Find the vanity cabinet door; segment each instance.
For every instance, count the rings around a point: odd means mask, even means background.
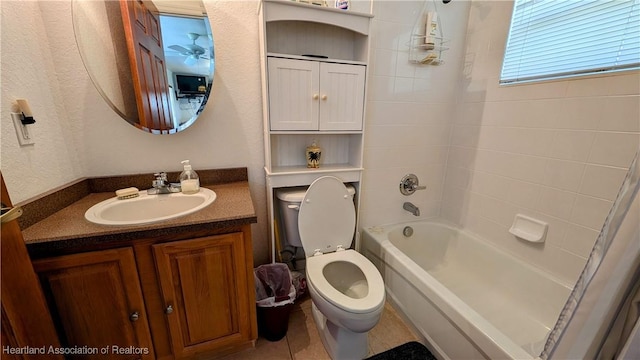
[[[89,359],[100,358],[100,349],[108,349],[104,358],[133,359],[154,359],[149,329],[133,251],[131,247],[62,256],[34,261],[33,264],[44,290],[63,347],[98,348],[98,354],[72,357]]]
[[[176,359],[193,357],[197,353],[212,352],[247,342],[252,340],[251,307],[256,307],[248,291],[247,266],[242,232],[193,239],[153,245],[153,249],[174,355]]]

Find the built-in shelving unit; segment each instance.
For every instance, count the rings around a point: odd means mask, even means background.
[[[369,59],[369,33],[372,14],[342,10],[286,0],[262,0],[260,8],[260,34],[265,152],[265,172],[267,180],[267,194],[270,224],[274,224],[277,215],[274,205],[274,188],[310,185],[319,176],[330,175],[335,176],[359,189],[363,168],[364,111],[366,100],[366,83]],[[314,142],[323,149],[319,168],[306,168],[305,148]],[[271,225],[272,246],[275,244],[275,233]],[[355,196],[356,207],[359,203],[359,193]],[[272,252],[275,260],[275,245]]]

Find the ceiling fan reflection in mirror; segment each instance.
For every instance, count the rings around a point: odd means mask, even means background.
[[[172,45],[167,47],[177,52],[182,56],[186,56],[184,63],[190,66],[196,64],[199,59],[207,60],[211,59],[210,58],[207,53],[206,49],[196,44],[196,40],[202,35],[195,33],[188,33],[187,36],[191,41],[192,39],[192,44],[187,44],[183,46],[179,45]]]

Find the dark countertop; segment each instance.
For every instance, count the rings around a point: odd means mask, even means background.
[[[244,181],[204,186],[216,192],[217,198],[212,204],[194,213],[173,219],[144,225],[118,226],[101,225],[92,223],[85,219],[84,214],[90,207],[102,201],[115,196],[113,192],[91,193],[21,231],[31,256],[39,257],[58,252],[63,249],[82,251],[83,248],[103,248],[129,244],[136,239],[161,238],[174,238],[185,232],[194,233],[210,231],[217,228],[226,228],[235,227],[257,222],[257,218],[251,197],[248,182]]]

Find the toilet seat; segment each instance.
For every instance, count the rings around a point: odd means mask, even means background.
[[[377,268],[364,256],[354,250],[345,250],[319,256],[308,257],[306,262],[307,280],[324,299],[346,312],[355,313],[367,313],[375,311],[384,305],[385,293],[385,289],[383,280]],[[331,285],[325,277],[323,271],[324,267],[329,264],[338,261],[342,261],[351,263],[359,268],[365,276],[367,282],[368,292],[364,298],[356,299],[348,296],[339,291]]]
[[[355,229],[355,208],[352,197],[341,180],[332,176],[325,176],[317,179],[310,185],[300,205],[298,220],[300,239],[307,257],[306,264],[307,280],[323,299],[345,312],[361,314],[370,313],[379,309],[384,305],[385,291],[383,279],[375,266],[365,257],[354,250],[342,250],[350,247]],[[350,263],[359,268],[366,280],[368,292],[365,297],[357,299],[346,295],[335,288],[325,277],[323,270],[329,264],[340,261]]]

